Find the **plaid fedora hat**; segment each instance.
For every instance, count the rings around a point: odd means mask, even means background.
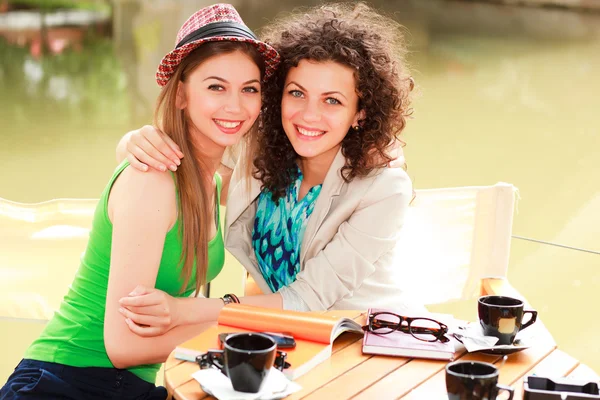
[[[218,41],[230,41],[245,42],[254,45],[264,58],[265,62],[265,81],[273,74],[279,63],[280,57],[277,51],[269,45],[259,40],[256,36],[245,24],[234,7],[228,4],[217,4],[200,9],[192,15],[182,26],[177,34],[176,47],[162,59],[156,74],[157,83],[162,87],[166,84],[182,60],[192,51],[204,43]]]

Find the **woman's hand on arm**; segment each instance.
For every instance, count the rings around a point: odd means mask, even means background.
[[[139,284],[128,296],[119,299],[120,306],[119,311],[126,319],[129,329],[134,333],[140,336],[147,337],[158,336],[163,334],[175,327],[182,324],[177,302],[178,299],[161,290],[154,288],[148,288]]]
[[[200,323],[205,321],[208,313],[218,311],[213,317],[215,321],[223,304],[222,299],[192,298],[175,298],[158,289],[139,286],[127,296],[118,300],[121,306],[119,311],[126,319],[127,325],[132,332],[141,337],[150,337],[159,336],[178,326]],[[283,297],[278,293],[241,297],[241,303],[261,307],[283,309]]]
[[[159,171],[165,171],[168,169],[175,171],[181,163],[180,159],[184,157],[179,147],[170,137],[151,125],[146,125],[141,128],[127,133],[120,141],[117,147],[117,161],[120,163],[126,158],[133,167],[142,172],[147,171],[149,167]]]
[[[178,326],[189,325],[206,322],[207,318],[215,321],[223,304],[222,299],[192,298],[176,298],[158,289],[138,286],[128,295],[119,300],[120,307],[119,311],[126,319],[129,329],[138,336],[145,337],[160,336]]]

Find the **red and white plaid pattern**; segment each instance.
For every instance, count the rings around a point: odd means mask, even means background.
[[[194,41],[170,52],[164,57],[159,66],[156,75],[157,82],[161,87],[165,85],[173,74],[180,62],[192,51],[204,43],[214,41],[233,41],[250,43],[254,45],[263,56],[265,60],[265,79],[268,79],[275,71],[280,61],[280,57],[276,50],[266,43],[248,38],[215,36]],[[192,15],[182,26],[177,34],[176,45],[183,39],[191,33],[210,23],[219,22],[233,22],[245,25],[237,11],[232,5],[226,4],[217,4],[201,9]]]

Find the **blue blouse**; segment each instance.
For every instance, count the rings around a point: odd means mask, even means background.
[[[295,281],[297,274],[300,270],[300,252],[307,221],[313,210],[322,185],[318,185],[311,188],[303,199],[298,202],[298,193],[304,176],[298,167],[298,177],[286,191],[286,195],[274,203],[270,191],[264,190],[259,195],[252,237],[252,243],[257,261],[262,274],[272,291],[275,292]]]

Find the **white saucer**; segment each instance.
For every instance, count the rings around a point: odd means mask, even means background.
[[[229,379],[216,368],[210,368],[197,371],[191,376],[198,381],[201,387],[204,392],[219,399],[228,400],[272,400],[284,398],[301,389],[300,385],[287,379],[282,372],[274,368],[270,372],[263,389],[260,393],[247,393],[239,392],[234,390]]]
[[[531,347],[531,345],[526,343],[519,339],[515,339],[514,343],[510,345],[497,345],[490,348],[478,350],[477,352],[490,355],[507,355],[515,353],[522,351]]]
[[[532,342],[531,338],[526,338],[526,334],[525,336],[519,333],[513,344],[507,345],[496,345],[479,349],[471,352],[475,353],[479,353],[491,355],[507,355],[519,352],[529,348],[532,346]],[[478,326],[482,336],[484,335],[478,323],[472,323],[468,325],[472,327]],[[454,335],[455,339],[462,343],[462,339]]]

